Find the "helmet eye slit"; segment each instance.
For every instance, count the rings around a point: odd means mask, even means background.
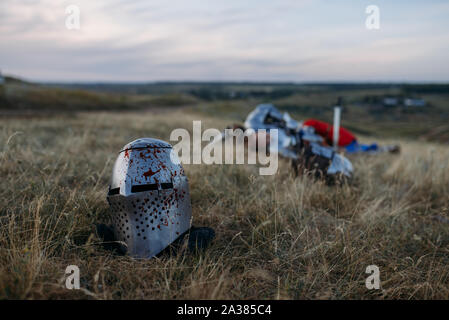
[[[164,189],[173,189],[173,183],[171,182],[167,182],[169,183],[161,183],[161,188]]]
[[[133,185],[131,188],[131,192],[134,193],[148,191],[158,190],[157,184],[146,184],[142,185]]]

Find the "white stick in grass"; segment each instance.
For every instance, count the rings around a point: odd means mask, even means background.
[[[339,106],[335,106],[334,109],[334,115],[333,134],[333,145],[335,150],[337,150],[338,146],[339,136],[340,125],[341,113],[341,107]]]

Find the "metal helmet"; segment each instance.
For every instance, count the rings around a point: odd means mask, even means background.
[[[160,252],[191,227],[191,204],[187,178],[179,160],[173,150],[171,145],[161,140],[149,138],[140,138],[124,146],[120,152],[113,168],[112,180],[107,197],[111,210],[114,233],[117,240],[126,243],[128,253],[132,256],[138,258],[151,258]]]

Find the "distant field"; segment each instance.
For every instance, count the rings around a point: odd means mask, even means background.
[[[274,103],[279,109],[286,111],[299,120],[313,117],[332,122],[333,106],[339,96],[343,98],[344,106],[342,122],[345,126],[357,133],[375,137],[419,139],[449,143],[449,85],[410,85],[388,84],[315,84],[229,83],[165,83],[143,84],[56,84],[47,85],[27,83],[10,77],[5,85],[0,87],[0,116],[35,114],[42,115],[73,113],[81,111],[115,111],[122,112],[144,110],[151,108],[183,108],[203,114],[227,118],[235,122],[242,122],[246,116],[257,104],[265,102]],[[390,95],[404,97],[420,97],[426,100],[427,106],[423,108],[407,108],[402,106],[387,108],[369,101],[381,101],[383,97]]]
[[[223,128],[234,122],[242,122],[248,111],[266,98],[248,97],[244,99],[209,100],[184,92],[143,93],[139,95],[127,93],[109,93],[63,88],[37,88],[15,83],[3,88],[0,110],[0,173],[2,178],[0,187],[0,298],[39,299],[58,298],[129,299],[374,299],[449,299],[449,226],[444,219],[449,217],[449,144],[443,140],[448,106],[443,93],[427,95],[432,107],[426,112],[409,113],[398,110],[377,115],[357,106],[357,95],[366,95],[366,89],[298,93],[274,99],[275,103],[299,118],[313,116],[330,120],[332,102],[341,94],[349,103],[343,117],[343,123],[361,134],[362,141],[400,142],[403,152],[399,155],[358,156],[352,158],[356,177],[351,185],[330,187],[306,177],[294,178],[288,162],[282,160],[275,176],[259,176],[256,165],[186,165],[192,199],[194,225],[213,227],[217,238],[205,252],[140,261],[106,252],[100,245],[93,223],[109,221],[106,194],[115,157],[122,146],[138,137],[156,137],[168,141],[171,130],[178,128],[192,128],[192,120],[202,120],[205,127]],[[68,290],[64,287],[65,267],[72,264],[80,266],[82,291]],[[381,290],[369,290],[365,288],[366,267],[373,264],[380,267]],[[425,142],[425,134],[439,142]],[[442,133],[430,134],[439,126]]]

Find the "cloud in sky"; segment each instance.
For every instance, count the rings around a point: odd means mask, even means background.
[[[222,1],[182,0],[107,0],[102,1],[74,0],[2,0],[0,4],[0,67],[4,72],[36,80],[53,81],[148,81],[161,80],[320,81],[449,81],[449,3],[445,1],[384,1],[277,0]],[[380,7],[380,30],[366,30],[365,25],[365,7],[374,3]],[[67,30],[65,8],[73,3],[81,9],[81,30]]]

